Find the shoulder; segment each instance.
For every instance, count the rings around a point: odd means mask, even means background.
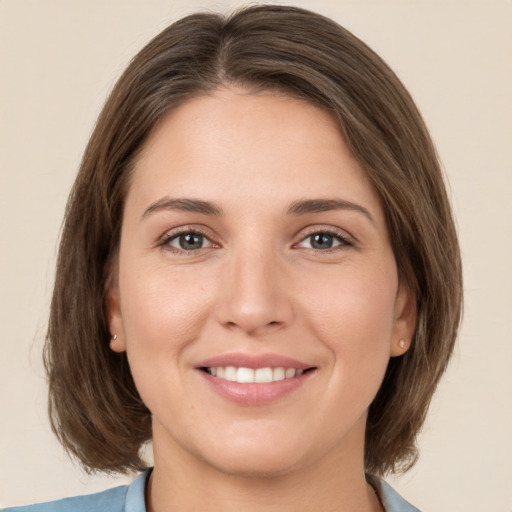
[[[421,512],[417,508],[412,505],[403,498],[388,484],[384,481],[372,476],[367,476],[367,478],[370,483],[376,490],[381,500],[386,512]]]
[[[121,486],[109,490],[89,495],[71,497],[49,502],[27,506],[8,508],[2,512],[69,512],[73,511],[78,512],[93,510],[99,512],[124,512],[124,507],[127,489],[127,486]]]
[[[140,475],[128,486],[120,486],[98,493],[87,495],[71,497],[44,503],[18,507],[7,508],[0,512],[93,512],[145,512],[144,493],[146,480],[149,472],[145,472]]]

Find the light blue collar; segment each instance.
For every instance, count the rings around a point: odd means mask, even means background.
[[[385,481],[372,476],[367,475],[367,479],[376,490],[381,500],[385,510],[385,512],[419,512],[421,511],[409,503],[405,500]]]
[[[125,507],[125,512],[146,512],[145,501],[145,491],[147,483],[147,480],[153,469],[150,469],[137,476],[133,482],[129,485],[126,496]]]

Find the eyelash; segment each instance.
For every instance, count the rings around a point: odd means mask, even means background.
[[[170,243],[175,240],[184,235],[197,235],[202,237],[208,241],[212,247],[219,247],[219,245],[212,241],[210,235],[195,227],[193,228],[186,226],[176,231],[164,235],[158,245],[164,249],[177,254],[192,255],[203,249],[206,249],[210,247],[203,247],[196,249],[186,250],[171,246]],[[299,242],[292,247],[298,247],[308,239],[310,239],[316,235],[326,235],[331,237],[339,243],[333,247],[325,249],[320,249],[312,247],[306,248],[315,252],[325,254],[339,251],[354,246],[353,242],[349,240],[347,236],[342,234],[338,231],[330,229],[315,229],[303,236]]]
[[[349,247],[353,247],[354,243],[346,236],[348,235],[343,234],[337,230],[327,228],[321,229],[315,228],[317,229],[312,230],[304,236],[303,236],[298,244],[295,244],[295,246],[299,246],[308,239],[310,239],[316,235],[326,235],[333,238],[335,241],[339,242],[339,244],[329,248],[325,249],[320,249],[312,247],[306,248],[315,252],[315,253],[328,254],[334,252],[341,251]]]
[[[170,243],[175,240],[184,235],[196,235],[200,236],[209,241],[210,245],[211,243],[213,247],[218,247],[220,246],[211,240],[211,235],[204,232],[196,227],[192,228],[186,226],[178,230],[168,233],[162,238],[158,245],[164,249],[177,254],[190,255],[198,254],[196,252],[206,248],[202,247],[198,249],[185,250],[177,247],[170,246]]]

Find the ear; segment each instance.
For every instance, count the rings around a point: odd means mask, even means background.
[[[404,283],[400,283],[395,303],[394,321],[390,343],[390,357],[402,356],[410,347],[416,326],[417,312],[416,301],[414,295]]]
[[[114,352],[124,352],[126,348],[124,332],[120,304],[119,288],[117,284],[112,282],[114,280],[110,279],[108,285],[105,301],[105,307],[111,336],[110,347]]]

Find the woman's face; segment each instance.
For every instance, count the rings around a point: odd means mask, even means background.
[[[327,461],[362,464],[366,412],[380,386],[390,357],[406,352],[399,340],[409,340],[413,329],[413,312],[405,289],[400,286],[381,204],[363,169],[351,155],[335,121],[328,113],[302,101],[271,93],[252,94],[240,89],[223,89],[210,96],[193,99],[170,113],[151,135],[136,164],[124,211],[117,279],[108,294],[107,305],[111,330],[119,336],[111,345],[116,352],[126,350],[137,389],[152,414],[156,464],[159,456],[196,462],[230,474],[281,474]]]

